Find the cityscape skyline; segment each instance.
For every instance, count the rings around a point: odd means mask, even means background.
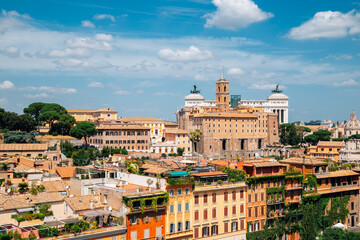
[[[359,32],[360,16],[358,12],[359,2],[319,1],[311,5],[307,0],[301,5],[286,5],[284,1],[269,2],[244,0],[241,6],[234,1],[160,1],[153,3],[138,1],[127,3],[93,1],[87,5],[80,1],[60,2],[37,1],[34,5],[23,1],[4,2],[1,7],[0,28],[0,106],[10,111],[20,112],[32,102],[57,102],[69,109],[96,109],[108,106],[119,111],[119,116],[151,116],[174,121],[177,108],[184,105],[184,99],[194,83],[202,90],[201,94],[207,99],[215,99],[213,85],[223,72],[231,87],[231,94],[239,94],[244,99],[266,99],[278,82],[289,98],[289,122],[330,119],[334,122],[349,119],[350,112],[360,113],[360,107],[356,104],[360,98],[357,93],[359,86]]]

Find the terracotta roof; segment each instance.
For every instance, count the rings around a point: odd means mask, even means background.
[[[61,178],[68,178],[72,177],[75,171],[76,167],[57,167],[56,170],[57,174],[60,175]]]
[[[317,145],[319,147],[343,147],[345,145],[344,141],[319,141]]]
[[[26,164],[23,164],[19,165],[13,169],[15,172],[25,172],[29,170],[33,169],[33,167],[25,165]]]
[[[39,193],[38,195],[24,194],[9,196],[1,195],[0,198],[0,206],[2,206],[4,210],[23,208],[34,207],[36,203],[37,204],[56,202],[62,201],[63,200],[63,196],[59,193],[55,192],[56,193]]]
[[[203,173],[191,174],[194,176],[200,177],[207,176],[223,175],[227,175],[226,173],[220,172],[201,172]]]
[[[164,124],[166,126],[178,126],[178,124],[173,122],[167,121],[165,121]]]
[[[161,174],[167,171],[167,169],[155,166],[156,167],[154,167],[149,168],[143,171],[146,173],[157,174]]]
[[[189,134],[189,131],[183,130],[184,129],[171,128],[167,128],[169,129],[165,129],[165,134]]]
[[[322,161],[313,159],[305,158],[305,165],[312,166],[326,166],[329,164],[326,162]],[[284,160],[279,160],[280,163],[287,164],[294,164],[299,165],[303,164],[303,158],[299,158],[293,157],[294,158],[282,159]]]
[[[68,113],[75,113],[79,112],[84,113],[92,113],[96,111],[92,110],[67,110]]]
[[[138,116],[140,117],[127,117],[119,119],[119,120],[123,121],[134,122],[144,122],[142,123],[152,122],[163,123],[166,121],[157,118],[151,117],[144,117]]]
[[[57,192],[48,193],[44,192],[46,193],[40,193],[37,195],[32,195],[30,198],[34,204],[46,203],[51,202],[58,202],[63,200],[64,198],[61,194]]]
[[[48,144],[29,144],[25,143],[23,144],[0,144],[0,151],[44,151],[48,149]]]
[[[100,198],[99,195],[83,195],[85,196],[81,196],[65,198],[66,203],[75,211],[79,211],[86,210],[94,209],[103,208],[103,206],[100,202]],[[92,203],[92,209],[91,206],[91,201]]]
[[[102,108],[94,111],[97,112],[105,112],[112,113],[116,113],[118,112],[110,108]]]
[[[228,167],[229,166],[230,168],[234,168],[238,165],[237,164],[229,161],[221,160],[212,160],[214,161],[209,161],[208,164],[211,165],[216,165]]]
[[[278,167],[283,166],[283,165],[276,161],[264,161],[260,162],[246,163],[244,163],[244,166],[248,166],[263,167]]]
[[[62,139],[67,140],[77,140],[77,139],[71,136],[65,135],[51,136],[53,135],[47,135],[41,136],[43,135],[40,135],[36,136],[36,139],[44,140],[49,139],[59,139],[64,140]]]
[[[62,192],[66,191],[66,186],[64,182],[62,181],[43,181],[42,184],[43,185],[45,186],[45,191],[49,193],[52,192]]]
[[[20,222],[19,227],[22,228],[20,227],[25,227],[36,226],[41,225],[45,222],[43,220],[39,219],[36,219],[32,220]]]
[[[327,178],[339,177],[352,176],[357,176],[360,174],[351,170],[337,170],[339,171],[330,172],[330,174],[328,173],[326,173],[318,175],[317,176],[318,179]]]

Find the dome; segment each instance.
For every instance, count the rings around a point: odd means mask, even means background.
[[[346,131],[350,130],[352,131],[356,130],[354,131],[360,131],[360,121],[358,120],[356,120],[356,115],[353,111],[352,113],[349,121],[346,122],[344,129]]]
[[[280,93],[274,93],[268,97],[267,100],[287,100],[290,98],[284,94]]]
[[[202,95],[198,94],[190,93],[192,94],[190,94],[185,97],[185,101],[204,101],[205,99]]]

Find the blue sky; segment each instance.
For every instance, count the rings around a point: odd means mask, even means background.
[[[240,0],[165,0],[161,1],[75,0],[56,1],[52,0],[15,0],[1,2],[0,25],[0,107],[20,113],[24,107],[35,101],[56,102],[70,109],[96,109],[107,106],[119,111],[119,116],[151,116],[175,121],[175,112],[181,106],[192,85],[197,84],[206,99],[213,99],[215,94],[215,82],[224,70],[225,77],[230,81],[230,94],[241,94],[244,99],[265,99],[278,82],[290,98],[290,121],[324,119],[339,120],[348,119],[352,110],[360,114],[360,47],[360,1],[348,1],[334,0],[330,1]]]

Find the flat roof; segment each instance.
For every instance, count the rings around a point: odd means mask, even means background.
[[[340,177],[353,176],[357,176],[360,174],[351,170],[337,170],[339,171],[329,172],[331,174],[325,173],[322,175],[317,175],[317,179],[329,178]]]
[[[309,166],[327,166],[328,164],[328,163],[324,161],[307,158],[305,158],[305,162],[303,158],[292,157],[294,158],[282,159],[284,160],[279,160],[280,163],[291,164],[302,165],[304,163]]]
[[[189,174],[190,173],[183,171],[179,171],[181,172],[170,172],[169,174],[173,177],[184,176],[188,176]]]

